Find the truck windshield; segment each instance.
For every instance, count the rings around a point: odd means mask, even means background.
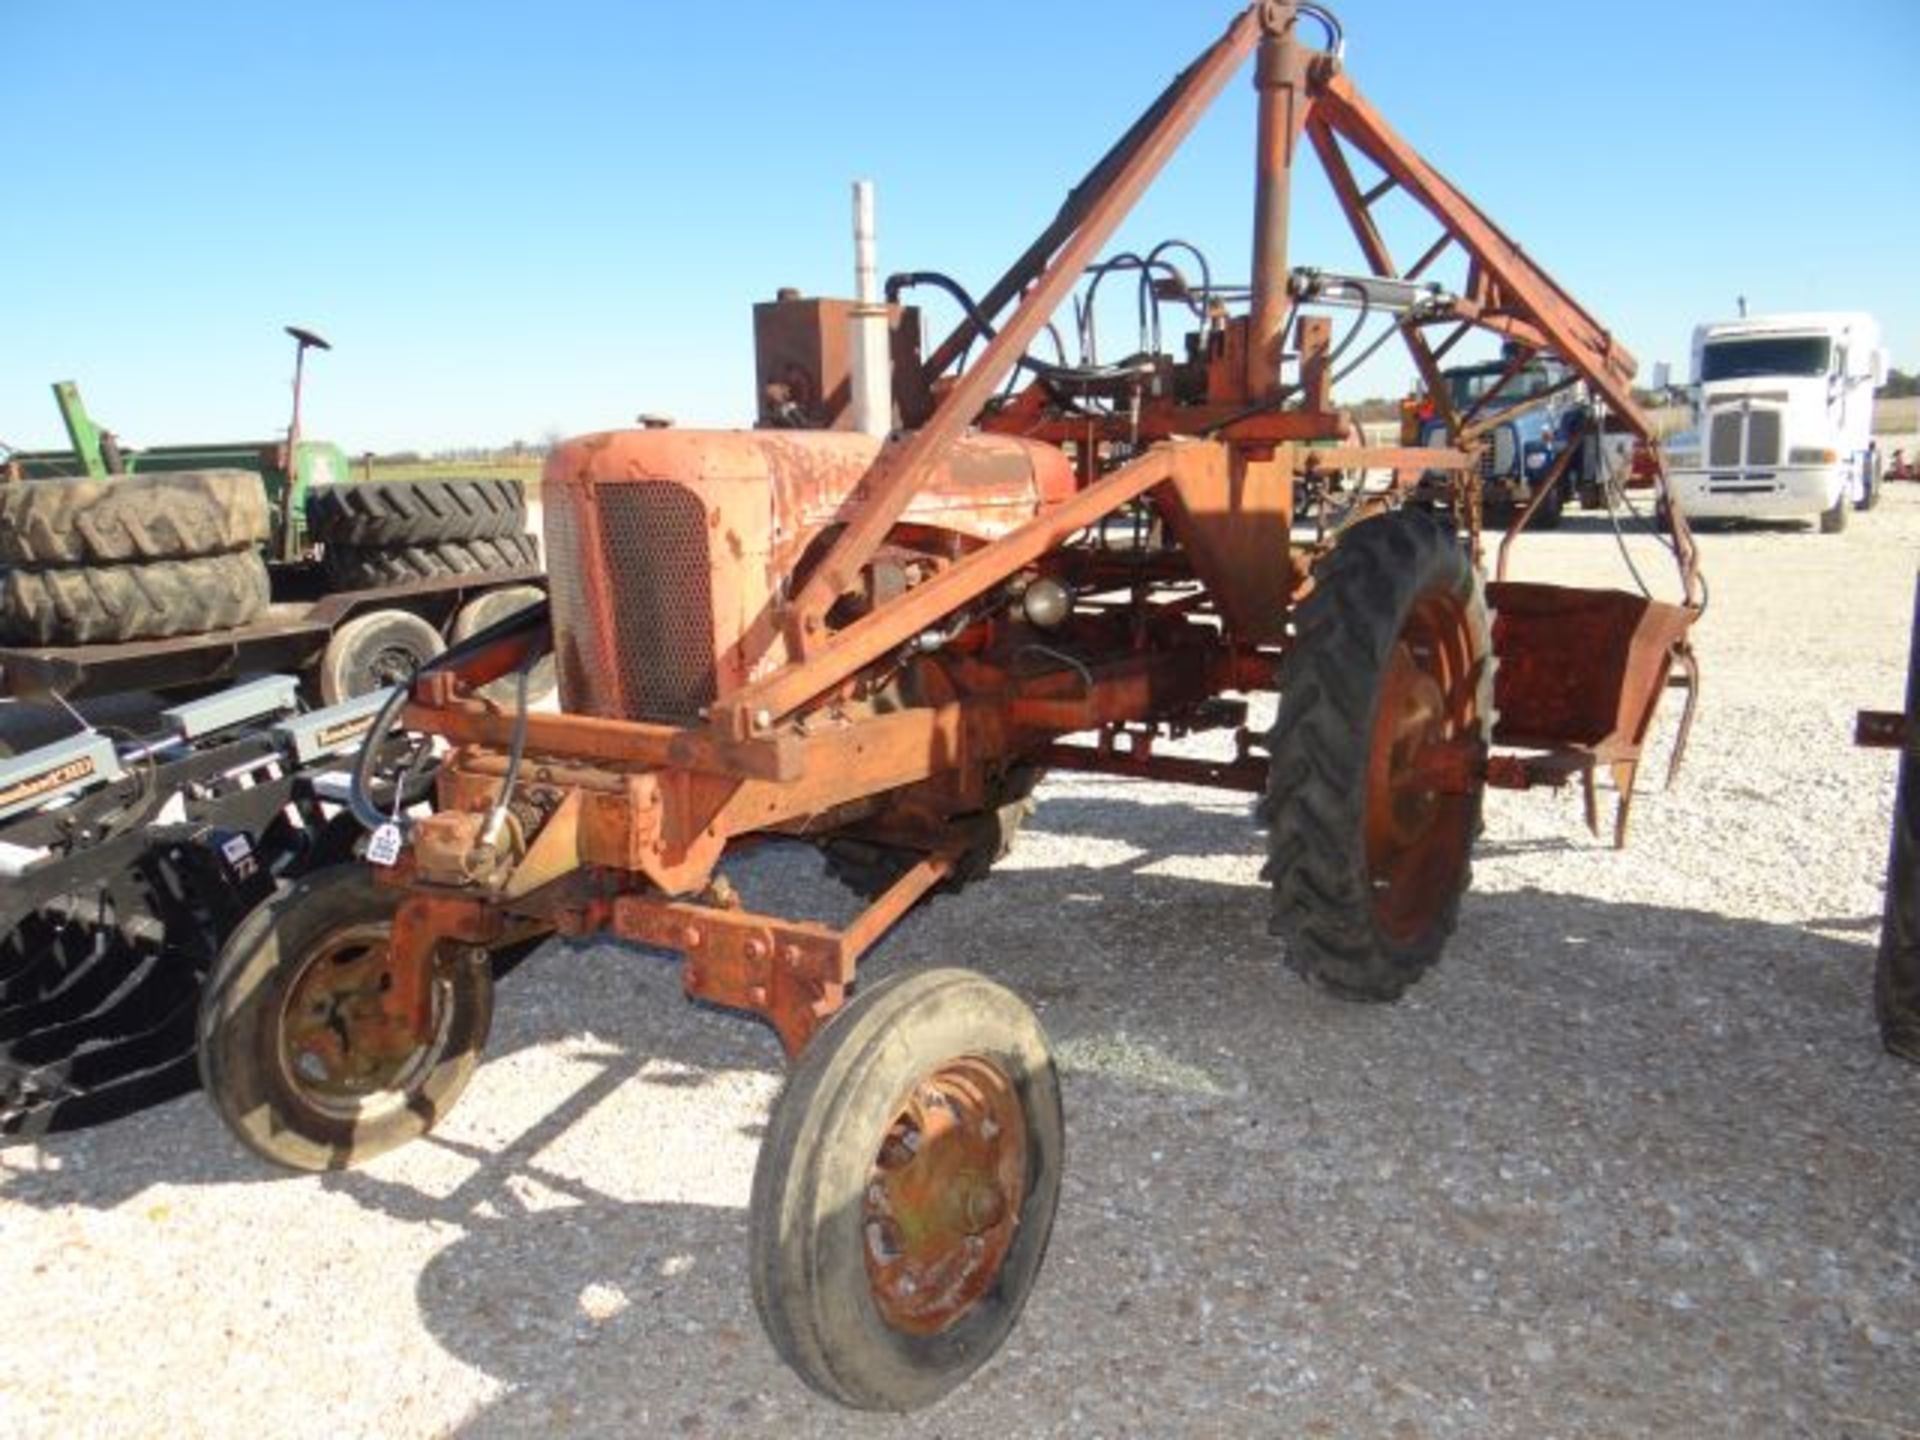
[[[1557,368],[1529,365],[1503,388],[1491,408],[1497,411],[1532,398],[1552,388],[1565,378],[1564,372]],[[1452,402],[1457,410],[1464,412],[1497,386],[1505,370],[1504,366],[1449,373],[1448,381]]]
[[[1778,376],[1818,376],[1826,373],[1831,353],[1831,340],[1820,336],[1760,337],[1711,342],[1703,348],[1700,379],[1702,383],[1726,380]]]

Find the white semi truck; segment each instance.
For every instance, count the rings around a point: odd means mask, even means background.
[[[1868,509],[1878,500],[1880,459],[1872,442],[1873,390],[1884,381],[1888,362],[1874,318],[1861,312],[1822,312],[1750,317],[1700,325],[1694,331],[1692,350],[1696,431],[1666,447],[1670,481],[1689,518],[1817,519],[1823,533],[1842,531],[1852,508]]]

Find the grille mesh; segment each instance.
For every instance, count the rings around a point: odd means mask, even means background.
[[[562,707],[571,712],[609,716],[620,714],[609,684],[611,671],[601,651],[602,638],[591,616],[585,582],[590,566],[583,563],[581,526],[571,489],[549,485],[543,498],[543,524]]]
[[[1774,466],[1780,463],[1781,418],[1778,410],[1756,409],[1749,413],[1747,420],[1746,461],[1749,466]]]
[[[1738,411],[1725,411],[1712,416],[1709,445],[1709,465],[1716,467],[1735,467],[1741,463],[1742,422]]]
[[[596,488],[601,571],[616,619],[610,646],[625,718],[689,724],[716,699],[716,659],[707,515],[699,497],[677,484],[655,481],[608,483]]]

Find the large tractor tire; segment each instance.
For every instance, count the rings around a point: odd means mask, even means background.
[[[270,532],[269,509],[260,475],[240,470],[210,470],[122,477],[106,480],[39,480],[0,485],[0,566],[92,565],[191,559],[250,548],[267,540]]]
[[[1478,577],[1456,536],[1427,514],[1405,510],[1360,524],[1337,546],[1297,613],[1295,641],[1280,669],[1280,708],[1272,731],[1269,791],[1263,809],[1270,822],[1268,875],[1273,887],[1272,930],[1286,941],[1288,962],[1305,977],[1346,998],[1390,1002],[1437,961],[1454,927],[1479,823],[1483,781],[1471,778],[1457,794],[1422,787],[1416,765],[1429,747],[1463,740],[1484,746],[1493,721],[1493,664],[1486,607]]]
[[[520,481],[488,478],[450,478],[403,482],[353,482],[311,487],[305,500],[308,537],[327,544],[388,547],[514,535],[526,529],[525,491]]]
[[[432,975],[432,1032],[425,1043],[400,1053],[379,1010],[393,920],[401,892],[375,884],[366,865],[348,864],[312,872],[251,913],[225,945],[203,998],[198,1023],[200,1079],[223,1122],[246,1147],[273,1164],[314,1172],[355,1166],[426,1132],[450,1109],[474,1073],[490,1027],[493,1003],[492,972],[486,953],[467,946],[442,947]]]
[[[1035,809],[1032,793],[1046,772],[1035,765],[1014,765],[1005,773],[995,790],[992,807],[977,814],[957,817],[953,827],[969,841],[953,871],[934,892],[950,895],[987,876],[995,864],[1010,853],[1025,822]],[[829,874],[859,897],[871,901],[883,894],[922,858],[922,852],[852,837],[836,837],[825,840],[820,847]]]
[[[755,1172],[750,1211],[750,1263],[756,1307],[775,1350],[811,1387],[856,1408],[904,1411],[934,1403],[994,1355],[1017,1322],[1044,1260],[1060,1192],[1064,1147],[1061,1093],[1046,1035],[1032,1011],[1007,989],[963,969],[914,973],[864,990],[806,1046],[775,1104]]]
[[[54,646],[111,643],[205,633],[247,625],[265,612],[271,595],[267,570],[257,551],[243,550],[220,555],[140,564],[10,569],[0,581],[0,636],[19,643]]]
[[[539,566],[539,544],[531,534],[512,534],[483,539],[390,547],[327,546],[325,560],[331,588],[342,590],[382,588],[447,576],[501,573]]]

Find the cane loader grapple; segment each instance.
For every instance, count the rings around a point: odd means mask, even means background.
[[[1701,596],[1684,515],[1672,513],[1677,599],[1507,580],[1507,560],[1532,511],[1514,514],[1485,579],[1477,468],[1488,428],[1513,408],[1450,408],[1437,367],[1474,331],[1499,337],[1516,375],[1544,355],[1640,436],[1631,355],[1374,112],[1343,70],[1338,20],[1318,5],[1268,0],[1243,10],[1087,174],[1033,245],[983,294],[925,271],[876,285],[863,242],[854,303],[783,297],[759,313],[762,428],[746,434],[655,429],[592,435],[558,446],[544,476],[551,613],[505,624],[419,675],[373,728],[371,746],[402,730],[446,742],[433,811],[410,819],[358,797],[370,864],[304,877],[239,932],[223,954],[200,1019],[206,1087],[235,1135],[268,1160],[309,1170],[351,1164],[427,1130],[473,1068],[491,1002],[485,953],[533,934],[611,935],[680,957],[688,995],[767,1020],[793,1060],[753,1182],[749,1270],[772,1344],[812,1387],[853,1407],[907,1409],[934,1401],[993,1355],[1038,1275],[1061,1185],[1061,1095],[1042,1028],[1016,996],[984,977],[946,968],[856,989],[858,960],[921,900],[981,879],[1012,842],[1042,772],[1070,768],[1246,791],[1266,823],[1277,959],[1342,996],[1391,1001],[1437,960],[1453,927],[1486,789],[1586,781],[1610,766],[1620,794],[1619,840],[1655,705],[1672,682],[1694,689],[1688,636]],[[1116,228],[1213,98],[1250,59],[1259,101],[1250,282],[1225,285],[1181,243],[1100,259]],[[1403,342],[1444,410],[1446,444],[1368,447],[1330,397],[1346,356],[1329,313],[1345,309]],[[1147,306],[1192,317],[1184,347],[1107,360],[1034,345],[1082,286],[1129,270]],[[721,866],[744,847],[777,840],[815,845],[869,906],[844,927],[757,909]],[[1349,275],[1288,264],[1289,184],[1305,149],[1317,156],[1357,238],[1366,269]],[[492,698],[550,648],[558,658],[561,714]],[[932,284],[960,304],[960,324],[924,357],[906,291]],[[1395,191],[1425,226],[1403,270],[1377,203]],[[1167,753],[1166,740],[1214,730],[1234,737],[1229,759]],[[1293,496],[1336,472],[1312,529],[1295,529]],[[1272,727],[1249,726],[1248,696],[1278,692]]]

